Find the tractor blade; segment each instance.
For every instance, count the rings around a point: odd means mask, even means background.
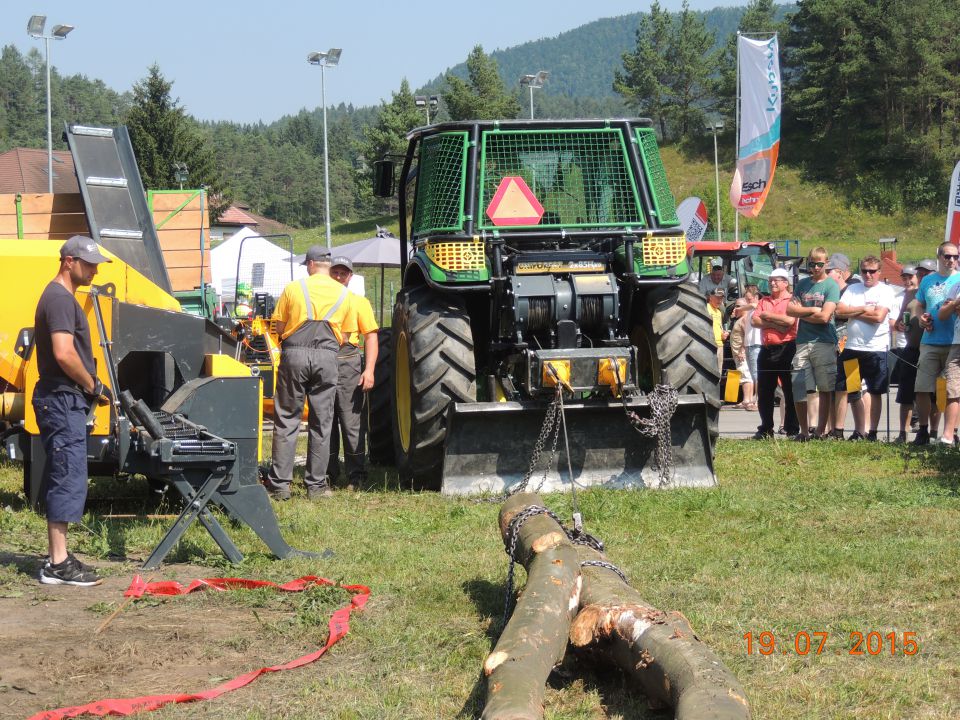
[[[442,493],[452,495],[496,493],[515,490],[527,471],[548,405],[544,401],[455,403],[450,410],[445,446]],[[570,401],[565,407],[574,479],[578,486],[600,485],[616,488],[659,488],[661,484],[655,461],[656,439],[643,436],[631,426],[619,401]],[[707,423],[706,406],[701,395],[680,396],[671,421],[672,479],[662,487],[707,487],[716,485]],[[570,483],[561,433],[556,456],[550,461],[550,441],[546,441],[540,460],[529,481],[528,490],[547,492],[569,489]],[[650,404],[646,397],[629,399],[627,407],[643,417],[650,417]],[[550,467],[543,482],[544,468],[549,461]]]

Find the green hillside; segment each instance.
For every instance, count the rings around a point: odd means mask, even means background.
[[[799,239],[803,253],[817,245],[822,245],[832,252],[845,252],[852,260],[870,253],[879,254],[879,238],[897,237],[898,257],[902,260],[916,260],[933,256],[937,245],[943,238],[945,213],[929,211],[885,215],[849,205],[841,194],[827,184],[806,181],[795,168],[779,164],[766,205],[757,220],[741,218],[740,229],[750,233],[750,240]],[[691,195],[698,196],[707,204],[713,231],[716,195],[713,163],[682,156],[674,147],[662,148],[663,158],[677,202]],[[734,164],[720,164],[720,199],[723,210],[722,224],[725,240],[734,227],[734,216],[727,197]]]

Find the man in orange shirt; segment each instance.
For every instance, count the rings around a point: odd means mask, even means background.
[[[801,430],[793,398],[791,378],[791,364],[796,351],[797,319],[787,315],[786,309],[792,297],[789,272],[778,267],[768,276],[772,295],[760,299],[751,321],[753,326],[761,329],[761,348],[758,359],[757,397],[761,424],[753,438],[762,439],[774,437],[774,397],[779,380],[782,390],[786,413],[784,428],[787,435],[796,435]]]
[[[336,481],[340,473],[339,461],[340,435],[343,439],[345,471],[349,482],[358,488],[365,480],[365,443],[364,422],[365,394],[374,386],[374,370],[378,354],[378,327],[369,301],[364,296],[352,295],[351,312],[345,320],[343,327],[344,335],[338,356],[339,378],[335,401],[328,474],[332,482]],[[330,272],[332,278],[346,287],[353,275],[353,265],[349,258],[339,256],[332,258]],[[360,342],[363,335],[363,349],[361,353]]]

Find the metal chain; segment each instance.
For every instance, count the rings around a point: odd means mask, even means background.
[[[651,413],[649,418],[642,418],[635,412],[627,408],[625,394],[622,395],[625,412],[632,427],[645,437],[656,438],[656,445],[654,458],[659,477],[659,484],[661,488],[672,483],[674,472],[670,424],[678,402],[678,392],[672,385],[658,384],[648,397]]]
[[[606,561],[600,560],[587,560],[580,563],[581,567],[598,567],[608,569],[614,572],[622,579],[624,583],[629,584],[626,575],[616,566]]]

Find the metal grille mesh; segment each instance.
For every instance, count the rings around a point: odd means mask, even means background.
[[[477,238],[471,241],[449,242],[428,242],[425,247],[425,251],[428,257],[435,265],[448,272],[479,271],[485,270],[484,242]]]
[[[590,228],[616,226],[645,226],[639,203],[636,185],[629,168],[623,134],[617,129],[600,128],[579,130],[487,131],[482,136],[482,168],[480,184],[479,223],[484,228],[495,227],[486,211],[504,177],[522,177],[544,209],[540,223],[530,223],[540,227]]]
[[[413,222],[413,235],[417,236],[437,232],[452,232],[461,230],[463,223],[463,203],[465,159],[467,144],[467,132],[450,132],[424,138],[420,151],[418,172],[416,212]]]
[[[676,211],[676,202],[667,180],[666,174],[659,151],[654,130],[647,128],[641,128],[636,130],[642,160],[649,180],[655,208],[660,226],[672,226],[679,225],[679,221]]]

